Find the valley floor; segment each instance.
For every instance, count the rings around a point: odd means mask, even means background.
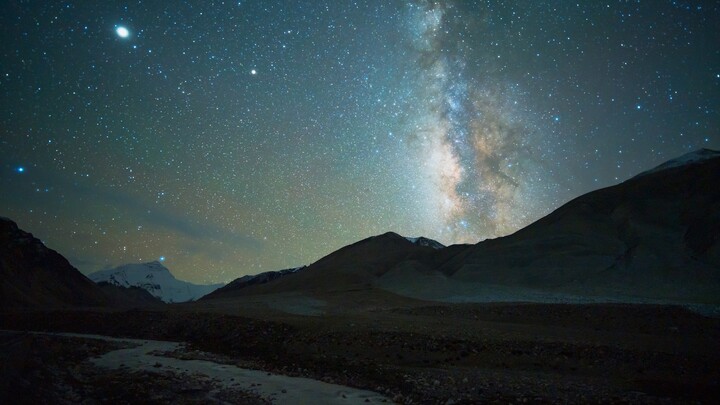
[[[378,392],[398,403],[498,403],[519,402],[554,403],[713,403],[720,395],[720,319],[704,317],[677,307],[611,304],[579,305],[543,304],[434,304],[417,302],[411,305],[364,308],[313,316],[292,315],[285,313],[250,313],[228,303],[224,308],[197,305],[170,306],[163,310],[101,311],[7,312],[0,314],[0,329],[37,330],[101,334],[120,337],[167,340],[187,342],[188,349],[177,356],[209,357],[204,360],[295,377],[308,377],[320,381]],[[0,391],[4,397],[52,402],[80,402],[88,398],[105,398],[109,401],[131,403],[141,400],[162,403],[207,402],[209,392],[217,393],[216,400],[234,403],[262,403],[269,399],[252,390],[224,392],[210,379],[179,373],[164,373],[162,368],[99,368],[87,360],[117,349],[125,343],[31,334],[0,334],[0,350],[3,360]]]
[[[117,403],[120,399],[135,402],[257,403],[294,404],[302,403],[355,404],[390,402],[379,394],[304,378],[285,376],[241,368],[223,361],[217,362],[215,354],[187,349],[183,343],[153,340],[116,338],[97,335],[62,333],[0,331],[0,344],[6,349],[4,355],[10,360],[6,366],[25,371],[10,376],[4,398],[22,402],[37,395],[39,402],[95,402]],[[33,367],[27,368],[24,363],[33,358],[41,362],[47,378],[40,380]],[[76,361],[66,361],[69,353]]]

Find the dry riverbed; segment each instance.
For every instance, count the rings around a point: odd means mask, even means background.
[[[165,341],[115,338],[96,335],[61,333],[30,333],[3,331],[0,335],[3,358],[9,359],[3,366],[3,376],[8,376],[2,391],[11,402],[33,402],[33,400],[63,403],[173,402],[192,403],[256,403],[291,404],[304,403],[345,404],[357,404],[390,402],[379,394],[305,378],[284,376],[215,362],[212,354],[194,351],[189,353],[181,343]]]
[[[211,362],[214,368],[229,366],[300,378],[380,393],[391,401],[404,404],[551,403],[716,403],[720,393],[720,319],[705,317],[678,307],[621,304],[599,305],[520,304],[434,305],[377,308],[312,317],[296,315],[265,313],[243,315],[201,311],[202,307],[172,307],[163,311],[69,311],[0,313],[0,328],[92,334],[129,338],[188,342],[187,346],[166,346],[161,360],[151,359],[140,366],[123,359],[124,368],[102,367],[86,359],[121,348],[122,342],[81,340],[69,343],[58,337],[24,335],[3,340],[3,357],[23,367],[5,368],[0,380],[16,379],[3,389],[25,387],[24,392],[46,402],[73,402],[87,398],[110,398],[120,402],[210,402],[257,403],[291,397],[293,388],[270,389],[270,382],[240,382],[240,376],[213,377],[210,372],[195,373],[191,367],[175,367],[169,358]],[[336,398],[353,399],[344,391],[336,391]],[[22,356],[36,360],[29,364]]]

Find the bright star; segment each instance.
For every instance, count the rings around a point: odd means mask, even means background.
[[[116,29],[116,32],[119,37],[123,38],[127,38],[129,35],[130,34],[128,29],[122,26],[118,26]]]
[[[25,170],[25,168],[21,166],[19,167],[17,167],[16,170],[18,173],[23,173]]]
[[[159,259],[160,262],[164,262],[166,258],[164,257],[166,256],[160,256]]]
[[[252,69],[250,73],[253,75],[256,75],[257,73],[258,72],[254,69]]]

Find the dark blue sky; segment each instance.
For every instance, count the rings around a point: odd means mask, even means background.
[[[720,10],[717,2],[659,1],[463,1],[441,1],[39,2],[9,1],[0,17],[0,137],[0,215],[8,216],[66,256],[84,272],[128,262],[165,258],[165,264],[180,278],[198,282],[226,281],[244,274],[307,264],[346,244],[390,230],[409,236],[425,235],[445,243],[474,242],[511,233],[580,194],[617,183],[666,160],[701,147],[720,149]]]

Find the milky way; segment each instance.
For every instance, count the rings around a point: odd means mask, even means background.
[[[419,181],[424,182],[423,190],[427,195],[427,205],[421,208],[429,212],[430,226],[436,236],[445,240],[474,243],[482,238],[502,236],[512,232],[527,224],[541,208],[549,205],[532,186],[533,176],[540,182],[547,173],[538,170],[541,156],[533,145],[536,130],[531,127],[531,118],[524,116],[516,101],[522,99],[512,84],[494,82],[467,72],[468,52],[464,43],[452,40],[463,34],[452,31],[468,29],[463,25],[454,27],[451,20],[462,21],[463,17],[451,6],[441,3],[423,2],[409,6],[409,27],[413,50],[417,53],[419,104],[417,114],[407,130],[422,162]],[[544,177],[545,184],[554,184],[554,179]]]
[[[177,277],[194,282],[228,281],[238,276],[308,264],[349,243],[388,231],[433,238],[443,243],[471,243],[512,233],[582,193],[617,183],[666,160],[701,147],[720,149],[720,13],[717,2],[643,1],[570,2],[560,1],[256,1],[232,2],[10,2],[0,14],[0,215],[14,219],[85,273],[126,263],[161,259]]]

